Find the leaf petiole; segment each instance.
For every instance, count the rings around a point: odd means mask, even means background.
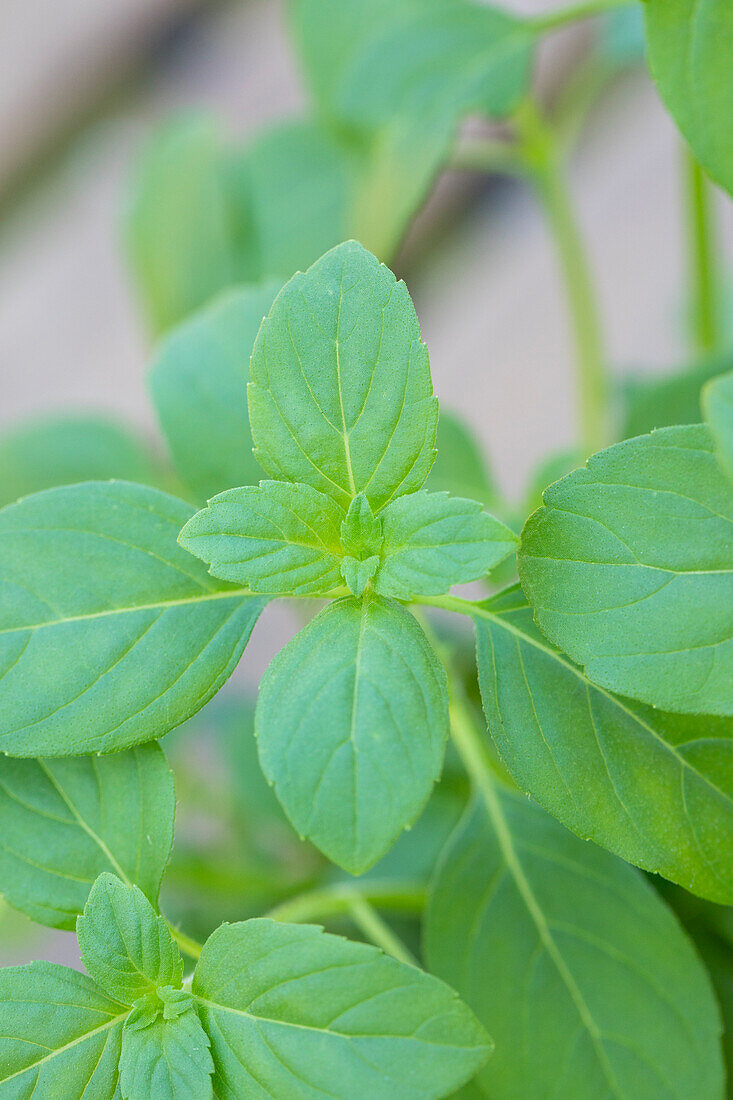
[[[198,959],[203,949],[203,945],[190,936],[174,926],[171,922],[166,920],[167,925],[171,935],[182,951],[191,958]]]
[[[637,2],[637,0],[581,0],[581,2],[540,15],[527,18],[526,23],[536,32],[543,33],[555,30],[578,21],[596,16],[608,11],[627,6]]]

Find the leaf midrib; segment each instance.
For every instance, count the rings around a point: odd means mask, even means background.
[[[0,1078],[0,1085],[4,1085],[10,1081],[36,1069],[47,1062],[69,1050],[79,1044],[106,1030],[109,1030],[126,1019],[129,1014],[129,1008],[123,1013],[118,1015],[103,1024],[57,1048],[41,1058],[6,1077]]]

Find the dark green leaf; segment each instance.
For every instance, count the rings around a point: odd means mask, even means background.
[[[122,1028],[129,1009],[106,996],[90,978],[74,970],[48,962],[35,962],[28,965],[0,969],[0,1095],[3,1100],[78,1100],[114,1100],[118,1095],[118,1065]]]
[[[85,905],[92,883],[102,871],[112,871],[128,882],[135,882],[152,902],[156,902],[162,876],[171,849],[175,808],[173,779],[157,743],[106,756],[86,756],[58,759],[20,760],[0,755],[0,889],[8,902],[42,924],[71,930]]]
[[[82,961],[90,976],[111,996],[125,1004],[131,1005],[146,994],[154,993],[157,987],[172,986],[179,990],[182,983],[182,961],[176,944],[164,919],[158,915],[142,892],[135,886],[127,886],[116,876],[105,872],[98,877],[91,891],[83,913],[77,920],[77,933]]]
[[[182,990],[164,988],[146,998],[132,1010],[124,1026],[120,1062],[120,1086],[124,1100],[210,1100],[212,1093],[211,1075],[214,1069],[209,1047],[210,1043],[197,1014],[191,994]]]
[[[396,498],[380,514],[384,531],[383,560],[375,580],[375,589],[382,594],[407,600],[416,595],[442,594],[455,584],[462,584],[484,577],[516,548],[518,539],[508,527],[482,510],[480,503],[442,493],[419,492]]]
[[[89,480],[107,480],[113,478],[150,483],[158,481],[158,474],[144,445],[127,429],[113,421],[98,417],[71,415],[66,417],[33,421],[11,431],[0,442],[0,506],[44,489]]]
[[[528,800],[491,787],[486,802],[477,803],[450,842],[434,882],[426,917],[426,951],[431,969],[456,987],[496,1040],[496,1053],[477,1078],[485,1092],[502,1100],[544,1100],[552,1095],[568,1100],[690,1100],[720,1100],[723,1086],[718,1013],[704,969],[671,913],[639,873],[604,851],[579,840]]]
[[[253,456],[246,400],[246,385],[249,378],[249,360],[257,331],[279,288],[279,282],[269,282],[259,287],[246,287],[228,291],[205,309],[173,331],[159,346],[149,378],[152,398],[179,474],[195,500],[203,501],[230,487],[258,482],[262,471]]]
[[[593,839],[629,861],[670,878],[694,892],[721,902],[733,902],[733,721],[725,719],[668,714],[614,695],[590,682],[584,672],[551,646],[533,623],[531,611],[518,586],[487,602],[476,621],[479,677],[489,729],[502,756],[518,785],[581,837]]]
[[[433,977],[381,954],[376,948],[323,933],[318,927],[282,924],[263,919],[220,927],[208,940],[195,970],[192,989],[211,1042],[215,1066],[214,1089],[220,1100],[237,1100],[245,1096],[268,1096],[276,1100],[295,1100],[348,1095],[349,1100],[369,1100],[390,1095],[405,1100],[429,1100],[443,1096],[473,1075],[490,1052],[490,1039],[450,989]]]
[[[0,511],[0,673],[4,700],[0,716],[0,749],[17,756],[52,756],[116,750],[159,737],[197,711],[219,688],[235,667],[264,602],[213,580],[203,566],[177,544],[176,536],[193,511],[184,503],[158,491],[123,482],[92,483],[41,492]]]
[[[667,428],[617,445],[590,458],[586,468],[573,472],[544,492],[544,507],[532,515],[523,529],[518,560],[521,581],[542,631],[581,665],[593,682],[669,711],[733,715],[733,640],[730,636],[730,610],[733,599],[733,487],[716,464],[711,435],[704,427]]]
[[[256,718],[261,763],[293,825],[335,862],[355,874],[364,871],[377,860],[419,815],[441,770],[447,726],[447,698],[445,674],[415,619],[395,602],[368,595],[361,600],[343,599],[328,606],[274,658],[261,682]]]
[[[307,485],[264,480],[260,485],[232,489],[217,496],[187,522],[178,539],[182,546],[209,564],[212,575],[249,587],[252,592],[290,594],[325,593],[339,586],[342,551],[340,534],[343,512],[331,498]]]
[[[733,7],[728,0],[646,0],[644,6],[649,65],[663,100],[699,161],[712,178],[733,194],[733,142],[731,138],[731,104],[733,100],[733,66],[730,59],[733,46]]]
[[[357,242],[346,242],[325,255],[304,274],[298,273],[280,292],[258,335],[251,363],[252,382],[248,386],[250,418],[258,460],[273,478],[304,482],[332,496],[345,510],[354,496],[363,490],[375,511],[399,495],[421,487],[433,462],[437,407],[432,391],[427,350],[422,342],[415,312],[406,287]]]

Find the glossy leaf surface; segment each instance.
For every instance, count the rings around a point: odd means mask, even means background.
[[[0,756],[0,890],[8,902],[42,924],[71,930],[85,905],[92,883],[102,871],[115,873],[129,883],[135,882],[150,900],[156,903],[161,880],[172,846],[175,805],[173,778],[157,743],[110,755],[30,760]]]
[[[425,940],[428,963],[433,971],[453,985],[496,1039],[496,1052],[477,1079],[486,1093],[507,1100],[544,1100],[553,1094],[567,1100],[685,1100],[693,1095],[701,1100],[720,1100],[723,1088],[718,1012],[705,970],[673,916],[641,874],[595,846],[581,841],[525,798],[495,790],[490,817],[485,803],[477,803],[450,841],[434,882],[426,917]]]
[[[16,756],[52,756],[116,750],[159,737],[197,711],[232,673],[264,602],[212,580],[205,568],[177,544],[178,533],[192,512],[183,502],[158,491],[123,482],[88,483],[39,493],[0,512],[0,671],[4,703],[0,715],[0,749]]]
[[[712,437],[704,427],[668,428],[612,447],[589,458],[586,468],[575,471],[545,491],[544,506],[531,516],[523,530],[518,558],[520,578],[542,631],[582,666],[594,683],[670,711],[724,715],[733,714],[733,644],[730,609],[733,601],[733,486],[716,464]]]
[[[491,1051],[490,1039],[451,989],[433,977],[386,956],[373,947],[323,933],[321,929],[258,919],[221,927],[208,939],[195,970],[192,989],[211,1042],[215,1066],[214,1091],[221,1100],[237,1100],[244,1096],[270,1096],[274,1100],[304,1100],[348,1094],[350,1100],[371,1100],[378,1096],[399,1096],[401,1100],[429,1100],[441,1097],[473,1075]]]
[[[295,828],[341,867],[358,874],[372,865],[419,815],[441,770],[447,727],[447,694],[444,672],[414,617],[393,601],[374,596],[336,601],[319,614],[274,658],[262,680],[256,714],[256,729],[262,766]]]
[[[733,724],[729,719],[668,714],[614,694],[593,684],[579,667],[552,646],[533,623],[531,609],[518,586],[484,603],[485,616],[475,616],[480,686],[489,729],[501,755],[519,786],[582,838],[590,838],[633,863],[678,882],[691,891],[722,903],[733,903]]]

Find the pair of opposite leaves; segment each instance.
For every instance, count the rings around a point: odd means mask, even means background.
[[[433,1100],[452,1091],[473,1075],[489,1055],[492,1043],[472,1013],[441,980],[386,956],[376,948],[324,933],[321,928],[257,919],[219,927],[206,941],[190,982],[184,982],[182,958],[166,923],[139,889],[106,872],[96,879],[76,927],[81,955],[89,976],[56,964],[38,963],[0,970],[0,1093],[58,1095],[54,1081],[63,1081],[62,1094],[109,1100],[120,1094],[126,1100],[209,1100],[213,1089],[218,1097],[338,1095],[346,1080],[352,1100],[368,1100],[390,1089],[411,1100]]]

